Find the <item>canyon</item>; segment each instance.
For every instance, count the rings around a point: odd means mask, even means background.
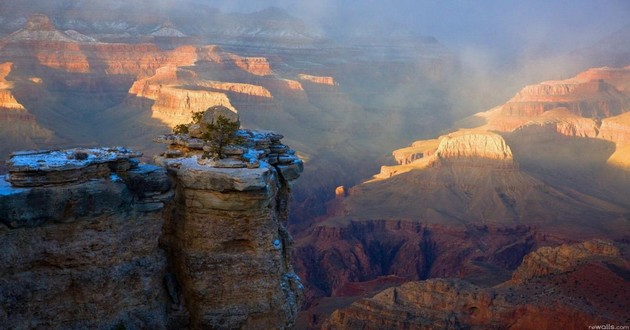
[[[9,84],[1,90],[12,95],[0,109],[3,142],[0,146],[0,157],[4,158],[13,150],[74,146],[125,145],[146,155],[145,162],[160,151],[151,141],[153,136],[166,133],[175,125],[188,122],[192,113],[219,105],[238,110],[244,127],[281,131],[311,165],[294,189],[296,208],[290,224],[298,230],[307,226],[312,218],[324,213],[323,201],[334,198],[333,189],[340,185],[355,185],[377,168],[381,160],[370,156],[404,143],[406,132],[419,129],[436,133],[451,114],[447,111],[434,113],[433,108],[448,108],[447,87],[456,66],[452,55],[435,40],[419,40],[399,49],[401,58],[395,61],[384,59],[370,48],[360,49],[335,45],[307,47],[289,35],[278,32],[274,43],[261,48],[243,47],[233,43],[216,45],[203,38],[174,37],[169,41],[147,37],[159,26],[177,29],[187,36],[200,35],[172,18],[157,16],[148,21],[131,15],[126,23],[107,21],[89,21],[80,10],[67,17],[39,14],[27,15],[28,10],[15,12],[20,19],[7,17],[0,23],[7,34],[0,38],[0,62],[12,71],[4,79]],[[239,20],[239,24],[258,24],[272,18],[271,30],[281,20],[284,29],[301,29],[293,18],[273,12],[263,12],[251,17],[253,21]],[[24,109],[18,113],[12,109],[17,101]],[[427,86],[426,92],[418,93],[414,86]],[[25,6],[7,7],[7,14]],[[383,83],[393,87],[383,94]],[[378,109],[392,109],[386,115]],[[388,120],[392,125],[381,125]]]
[[[97,145],[126,145],[141,160],[159,165],[101,165],[86,175],[83,168],[70,177],[25,177],[9,163],[0,172],[9,172],[13,186],[0,179],[0,232],[6,263],[0,284],[0,300],[16,314],[0,313],[0,321],[12,325],[85,327],[226,328],[252,327],[342,328],[457,327],[484,328],[529,327],[536,322],[550,326],[559,320],[578,327],[599,322],[627,323],[622,311],[627,308],[630,172],[630,71],[625,53],[608,55],[618,67],[594,67],[568,78],[529,85],[495,107],[487,104],[504,95],[503,81],[473,88],[459,59],[433,37],[344,45],[321,35],[276,7],[249,14],[229,14],[208,7],[139,2],[66,1],[63,10],[52,3],[7,0],[0,6],[0,158],[17,159],[39,151],[10,155],[14,150],[71,147],[70,159],[103,152]],[[235,151],[235,160],[216,162],[201,159],[201,141],[169,134],[174,126],[189,123],[194,113],[219,108],[227,114],[237,113],[251,153]],[[33,312],[25,305],[58,300],[58,308]],[[61,180],[28,188],[29,180]],[[27,210],[34,201],[40,204],[35,213]],[[152,142],[156,135],[170,150]],[[615,293],[620,297],[613,302],[604,298]],[[281,138],[296,151],[281,146]]]
[[[440,311],[431,305],[441,306],[447,302],[426,302],[422,295],[455,295],[449,306],[465,306],[472,293],[490,289],[528,272],[547,272],[542,270],[528,270],[531,258],[551,247],[594,239],[608,239],[621,244],[628,241],[630,205],[627,198],[630,181],[625,134],[630,131],[625,119],[630,109],[626,83],[630,80],[630,67],[591,69],[567,80],[546,82],[524,88],[505,104],[460,120],[450,132],[433,139],[416,141],[411,146],[392,152],[397,165],[382,166],[379,174],[353,187],[339,187],[336,200],[329,203],[327,215],[319,218],[309,229],[296,235],[295,266],[307,286],[307,307],[301,317],[301,326],[316,328],[429,328],[433,324],[504,328],[508,324],[520,324],[526,328],[530,312],[544,322],[544,310],[566,310],[566,318],[577,314],[576,324],[602,321],[590,307],[575,311],[569,305],[539,306],[529,288],[512,288],[531,300],[522,306],[511,302],[495,311],[483,311],[488,320],[449,310]],[[410,314],[402,315],[391,295],[402,298],[401,304]],[[561,250],[564,256],[578,258],[578,254]],[[491,320],[505,319],[507,323],[492,325]],[[596,299],[585,294],[571,299]],[[574,276],[586,276],[588,270],[580,270]],[[627,269],[627,258],[619,262]],[[431,280],[435,278],[455,278],[451,280]],[[614,267],[606,270],[611,277]],[[375,289],[374,280],[382,284]]]

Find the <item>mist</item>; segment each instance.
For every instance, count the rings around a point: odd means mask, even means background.
[[[385,1],[341,1],[327,0],[314,2],[304,1],[273,0],[252,2],[240,0],[196,0],[196,2],[219,8],[226,12],[252,12],[271,6],[282,8],[321,31],[343,33],[378,33],[384,36],[403,33],[436,37],[441,43],[456,50],[464,48],[477,47],[502,56],[512,56],[516,54],[536,51],[545,52],[560,52],[587,46],[614,32],[630,22],[630,2],[622,0],[529,1],[525,2],[513,2],[497,0],[472,1],[466,0],[442,1],[431,0],[419,1],[404,0],[393,3]]]

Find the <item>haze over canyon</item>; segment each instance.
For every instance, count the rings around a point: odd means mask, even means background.
[[[133,248],[156,274],[139,276],[152,286],[161,286],[158,272],[176,276],[167,291],[140,299],[141,289],[103,317],[108,325],[148,326],[145,320],[158,316],[164,320],[151,325],[168,328],[261,327],[275,317],[282,325],[308,329],[555,328],[560,323],[577,329],[596,324],[630,324],[630,5],[626,1],[533,2],[530,4],[487,2],[3,1],[0,3],[0,159],[7,160],[18,150],[125,146],[143,154],[142,162],[158,163],[149,176],[144,170],[114,170],[132,191],[123,212],[115,213],[114,241],[121,242],[148,219],[157,219],[142,242]],[[194,113],[209,110],[234,114],[271,174],[256,193],[212,183],[199,188],[190,175],[196,167],[178,159],[201,154],[194,140],[169,136],[175,126],[192,122]],[[28,274],[46,264],[33,256],[49,248],[33,241],[33,250],[18,248],[28,229],[69,240],[63,217],[16,227],[8,207],[22,207],[16,202],[0,202],[0,238],[11,244],[11,266],[31,260],[18,269],[3,267],[0,280],[0,320],[11,320],[10,306],[26,321],[29,308],[16,303],[18,293],[1,284],[17,278],[27,284]],[[247,276],[247,281],[256,282],[256,275],[270,301],[241,305],[254,294],[234,281],[221,282],[221,296],[235,308],[203,296],[215,278],[197,281],[199,274],[233,277],[248,268],[241,263],[271,264],[272,273]],[[77,245],[87,249],[99,237],[92,230],[105,230],[98,212],[86,213],[88,235],[71,235]],[[160,314],[175,285],[184,287],[182,309]],[[75,196],[59,182],[34,188],[51,196]],[[0,173],[16,180],[15,160],[0,166]],[[222,261],[238,264],[231,275],[216,275]],[[80,183],[110,195],[110,183]],[[79,263],[67,267],[85,277],[87,266]],[[63,294],[65,308],[72,309],[75,296]],[[17,193],[0,187],[0,196],[8,200]],[[221,231],[238,238],[219,244]],[[205,216],[232,220],[208,225]],[[279,314],[262,312],[266,307],[279,305]],[[161,203],[159,208],[145,212],[145,203]],[[173,256],[184,255],[192,263],[183,265]],[[250,166],[247,152],[234,156]],[[277,235],[282,247],[266,247]],[[133,225],[120,221],[133,213]],[[171,145],[167,152],[154,139]],[[247,227],[261,228],[261,237]]]

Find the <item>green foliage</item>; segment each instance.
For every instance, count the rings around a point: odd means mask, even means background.
[[[180,125],[176,125],[173,129],[173,133],[176,134],[188,134],[189,132],[189,130],[188,125],[184,124],[178,124]]]
[[[203,118],[204,112],[202,111],[198,112],[196,112],[192,113],[192,123],[196,124],[200,123],[202,118]]]
[[[243,138],[236,134],[239,128],[239,124],[230,120],[224,116],[219,115],[213,123],[207,125],[207,132],[201,137],[209,143],[210,149],[209,153],[213,158],[218,159],[224,158],[224,148],[229,145],[234,145],[243,143]]]
[[[192,124],[199,124],[202,119],[204,114],[203,110],[199,112],[193,112],[192,115],[192,119],[191,123],[187,124],[182,124],[176,125],[173,129],[173,133],[176,134],[188,134],[189,132],[189,126]]]

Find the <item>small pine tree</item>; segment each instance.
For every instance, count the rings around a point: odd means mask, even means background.
[[[225,157],[224,152],[224,148],[229,145],[239,144],[243,142],[241,137],[236,134],[239,128],[239,124],[226,118],[225,116],[219,115],[214,121],[213,123],[207,125],[207,132],[201,137],[209,143],[210,149],[210,156],[216,159],[221,159]]]
[[[173,129],[173,133],[176,134],[187,134],[189,133],[189,129],[188,125],[184,124],[178,124],[180,125],[176,125]]]
[[[193,112],[192,115],[192,123],[195,124],[199,124],[201,121],[203,117],[205,112],[204,111],[201,111],[197,112]]]

